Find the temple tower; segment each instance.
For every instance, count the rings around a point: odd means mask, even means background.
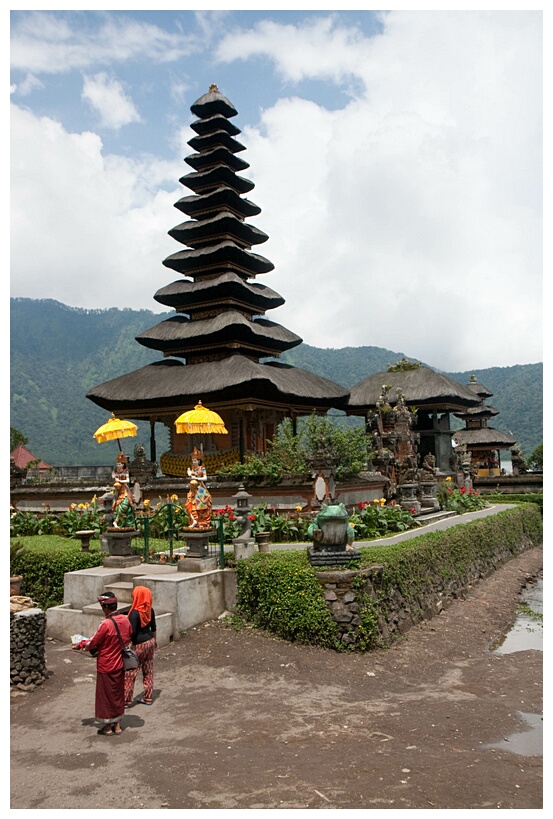
[[[175,434],[174,421],[181,412],[191,408],[200,400],[221,415],[230,434],[226,436],[208,436],[202,440],[207,471],[213,475],[221,465],[243,458],[246,452],[263,452],[283,418],[327,411],[331,407],[344,408],[348,393],[343,387],[309,372],[265,358],[278,358],[282,352],[301,344],[301,337],[265,317],[266,312],[285,303],[283,297],[255,279],[275,269],[271,261],[251,250],[269,239],[266,234],[245,220],[260,214],[260,208],[244,196],[253,189],[255,184],[240,174],[250,166],[239,155],[246,149],[236,138],[241,131],[230,121],[238,112],[214,85],[190,107],[197,120],[190,125],[196,135],[187,143],[195,151],[184,159],[192,170],[178,180],[193,193],[178,200],[174,207],[190,218],[168,231],[184,248],[168,256],[162,263],[180,277],[155,293],[155,300],[175,310],[175,314],[138,335],[137,342],[161,353],[165,359],[91,389],[86,397],[122,417],[149,420],[151,426],[160,421],[170,429],[170,450],[161,456],[160,465],[164,474],[185,475],[190,450],[197,444],[193,436]]]

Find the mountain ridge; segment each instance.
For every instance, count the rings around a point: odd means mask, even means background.
[[[165,317],[173,314],[126,308],[88,309],[68,306],[53,299],[10,298],[10,328],[11,424],[28,438],[30,451],[52,465],[94,465],[112,463],[118,450],[116,442],[98,445],[93,437],[94,431],[107,420],[107,413],[86,398],[86,392],[93,386],[158,360],[153,352],[138,343],[134,338]],[[543,439],[542,399],[543,393],[543,363],[474,369],[454,374],[420,362],[464,385],[472,374],[494,393],[489,402],[500,412],[491,425],[504,432],[512,432],[527,457]],[[404,357],[417,360],[407,354],[373,346],[334,348],[318,348],[303,343],[281,356],[280,361],[317,373],[348,389],[371,374],[385,371],[387,366]],[[129,454],[136,443],[143,443],[149,452],[149,427],[142,422],[137,436],[124,449]],[[158,457],[169,446],[166,429],[158,423],[156,430]]]

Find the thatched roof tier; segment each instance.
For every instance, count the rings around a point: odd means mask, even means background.
[[[236,172],[245,170],[250,167],[250,164],[224,147],[216,147],[214,149],[200,153],[193,153],[186,157],[184,161],[197,171],[203,172],[222,163]]]
[[[499,412],[495,407],[484,405],[481,406],[467,409],[461,413],[454,413],[457,418],[464,419],[472,419],[487,418],[495,416],[499,414]]]
[[[187,312],[192,312],[196,310],[205,310],[206,306],[215,307],[232,306],[252,309],[252,313],[260,312],[280,306],[286,301],[278,293],[265,285],[254,282],[247,282],[234,273],[225,273],[215,278],[196,281],[178,280],[158,290],[154,296],[155,300],[164,305]]]
[[[396,395],[395,390],[400,387],[407,404],[423,408],[451,411],[481,404],[480,400],[465,387],[444,375],[438,373],[427,367],[421,366],[417,369],[375,373],[351,388],[348,409],[352,415],[355,410],[363,412],[376,408],[383,385],[391,385],[388,399],[391,404],[395,404]]]
[[[243,221],[230,212],[223,211],[212,218],[199,221],[190,221],[182,223],[169,230],[168,234],[182,244],[195,248],[202,246],[218,244],[227,240],[232,240],[242,247],[248,248],[253,245],[262,244],[269,238],[267,234],[255,227]]]
[[[185,175],[179,179],[180,183],[196,193],[207,193],[222,185],[226,185],[241,195],[250,191],[255,187],[254,183],[247,179],[236,174],[227,164],[219,163],[206,171],[200,172],[193,172]]]
[[[257,353],[259,357],[270,356],[292,348],[301,343],[302,339],[298,336],[280,325],[265,319],[249,319],[237,310],[227,310],[207,319],[191,320],[185,315],[172,316],[140,334],[136,339],[143,346],[162,351],[165,355],[174,354],[186,357],[191,353],[215,348],[219,351],[243,346]]]
[[[453,437],[454,441],[459,445],[465,444],[469,447],[476,448],[480,446],[484,448],[495,448],[499,449],[512,447],[516,442],[515,438],[509,435],[490,427],[478,429],[467,429],[456,431]]]
[[[219,129],[201,136],[196,136],[189,140],[187,144],[194,150],[200,152],[209,151],[215,148],[222,147],[233,153],[237,153],[246,150],[245,146],[236,140],[224,129]]]
[[[241,248],[228,240],[216,245],[195,250],[184,250],[171,255],[163,261],[163,265],[183,274],[196,278],[209,273],[230,271],[234,271],[247,277],[269,272],[274,269],[274,264],[264,257]]]
[[[207,135],[220,130],[226,131],[229,135],[234,136],[238,135],[242,132],[237,126],[221,114],[218,114],[213,116],[203,118],[199,120],[195,121],[190,124],[191,129],[201,136]]]
[[[149,419],[154,413],[165,414],[173,413],[175,417],[188,407],[192,407],[200,400],[212,409],[224,407],[236,408],[249,404],[261,407],[278,406],[288,409],[292,406],[300,415],[332,408],[344,409],[348,393],[341,386],[308,371],[278,362],[259,363],[240,355],[234,355],[224,360],[188,365],[174,358],[154,363],[94,387],[86,396],[100,407],[113,411],[122,418]]]
[[[200,118],[212,117],[219,114],[226,118],[231,118],[237,115],[237,111],[227,98],[219,92],[216,85],[212,85],[207,93],[203,95],[191,106],[191,110],[194,115]]]
[[[477,381],[475,376],[471,376],[471,378],[467,384],[467,388],[483,399],[491,397],[493,394],[490,390],[481,384]]]
[[[181,198],[175,203],[175,207],[188,216],[198,219],[207,217],[224,210],[232,213],[239,218],[247,218],[260,214],[262,209],[249,200],[238,195],[237,191],[225,186],[221,186],[204,195],[193,195]]]

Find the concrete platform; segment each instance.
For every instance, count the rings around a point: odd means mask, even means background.
[[[186,630],[205,621],[216,618],[225,610],[235,610],[236,600],[236,587],[233,569],[196,572],[179,572],[176,566],[142,564],[118,570],[103,566],[80,570],[66,574],[64,580],[64,604],[47,609],[47,636],[69,642],[72,634],[78,633],[90,636],[96,631],[103,614],[97,599],[103,591],[112,590],[117,595],[119,603],[118,610],[127,612],[132,600],[132,588],[137,585],[143,585],[151,589],[156,616],[158,645],[162,646],[179,639]]]

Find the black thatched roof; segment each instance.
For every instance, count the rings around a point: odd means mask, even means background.
[[[471,378],[467,384],[467,388],[479,396],[483,399],[491,397],[493,394],[490,390],[481,384],[477,381],[475,376],[471,376]]]
[[[245,146],[232,137],[225,129],[218,129],[202,136],[196,136],[189,140],[187,144],[195,151],[207,151],[217,147],[223,147],[233,153],[237,153],[246,150]]]
[[[236,191],[225,186],[220,186],[210,192],[202,195],[193,195],[184,197],[175,202],[175,207],[187,215],[197,219],[225,210],[233,213],[239,217],[246,218],[261,214],[261,208],[246,198],[241,197]]]
[[[216,244],[228,240],[233,240],[240,245],[248,247],[264,243],[269,238],[267,234],[255,227],[243,221],[228,211],[222,211],[212,218],[200,221],[189,221],[181,223],[168,231],[169,235],[181,243],[195,248],[199,245]]]
[[[191,154],[185,158],[185,162],[197,171],[204,171],[222,163],[236,172],[245,170],[251,166],[245,160],[231,152],[225,147],[220,146],[210,150]]]
[[[465,444],[469,447],[475,447],[482,446],[486,448],[491,447],[499,449],[502,448],[508,448],[514,445],[516,441],[513,437],[490,427],[486,427],[481,429],[460,430],[455,432],[453,437],[456,443],[460,445]]]
[[[203,95],[191,106],[191,110],[194,115],[201,118],[211,117],[218,114],[224,117],[229,118],[236,116],[238,112],[226,97],[220,93],[216,85],[212,85],[207,93]]]
[[[185,355],[189,351],[217,346],[219,350],[226,348],[229,344],[238,345],[246,345],[250,348],[259,350],[261,356],[270,356],[272,350],[280,352],[290,349],[301,343],[302,339],[298,336],[280,325],[264,319],[249,320],[240,312],[233,310],[228,310],[210,318],[191,320],[183,315],[178,315],[165,320],[140,334],[136,339],[141,345],[168,353]]]
[[[185,175],[179,179],[182,184],[197,193],[207,192],[224,184],[241,194],[251,191],[255,186],[252,181],[238,175],[227,164],[219,163],[208,170],[201,172],[193,172]]]
[[[209,279],[192,282],[188,280],[178,280],[158,290],[154,296],[155,300],[162,304],[175,308],[179,308],[185,312],[194,309],[205,309],[207,305],[240,305],[251,308],[253,313],[277,307],[284,304],[284,299],[275,291],[265,285],[254,282],[248,282],[231,272],[220,275],[213,279]]]
[[[233,137],[240,134],[241,130],[224,116],[221,113],[213,116],[200,119],[191,123],[190,127],[198,134],[202,136],[212,133],[218,130],[223,130]]]
[[[176,226],[168,234],[190,248],[170,255],[162,263],[194,281],[173,282],[157,291],[156,301],[176,309],[177,314],[140,334],[136,340],[144,346],[187,359],[185,363],[169,358],[94,387],[86,396],[96,404],[130,418],[161,418],[166,422],[201,400],[208,406],[235,408],[276,408],[285,414],[324,411],[332,407],[345,408],[348,393],[343,387],[310,372],[274,362],[259,363],[258,359],[274,356],[301,343],[301,338],[280,325],[256,316],[285,302],[279,293],[247,280],[275,269],[271,261],[246,249],[267,240],[267,235],[243,220],[262,212],[258,206],[241,196],[255,187],[253,182],[235,173],[249,165],[236,155],[245,148],[232,138],[241,132],[227,120],[238,112],[214,86],[192,106],[193,113],[201,118],[190,126],[199,135],[188,142],[197,152],[185,160],[195,170],[179,180],[196,195],[182,197],[174,206],[193,220]]]
[[[431,408],[440,408],[446,411],[479,405],[480,399],[463,386],[444,375],[438,373],[427,367],[421,366],[417,369],[375,373],[352,387],[347,409],[365,411],[376,407],[383,385],[391,385],[388,399],[391,404],[395,403],[397,386],[402,389],[405,400],[408,405]]]
[[[261,364],[241,355],[234,355],[224,360],[190,365],[174,359],[157,362],[96,386],[87,393],[87,397],[99,406],[114,412],[122,417],[147,419],[154,412],[179,414],[187,408],[192,407],[200,400],[210,408],[223,406],[236,407],[245,402],[254,402],[260,406],[280,406],[284,409],[307,413],[314,411],[325,411],[330,408],[345,409],[348,393],[344,388],[311,372],[280,363],[270,362]]]
[[[484,405],[467,409],[461,413],[454,413],[457,417],[462,419],[467,418],[485,418],[495,416],[499,414],[499,412],[495,407]]]
[[[268,272],[274,269],[274,264],[264,257],[241,248],[230,241],[225,241],[216,245],[194,250],[186,250],[172,254],[163,261],[164,265],[176,271],[192,277],[204,275],[215,272],[221,272],[233,270],[249,277]]]

